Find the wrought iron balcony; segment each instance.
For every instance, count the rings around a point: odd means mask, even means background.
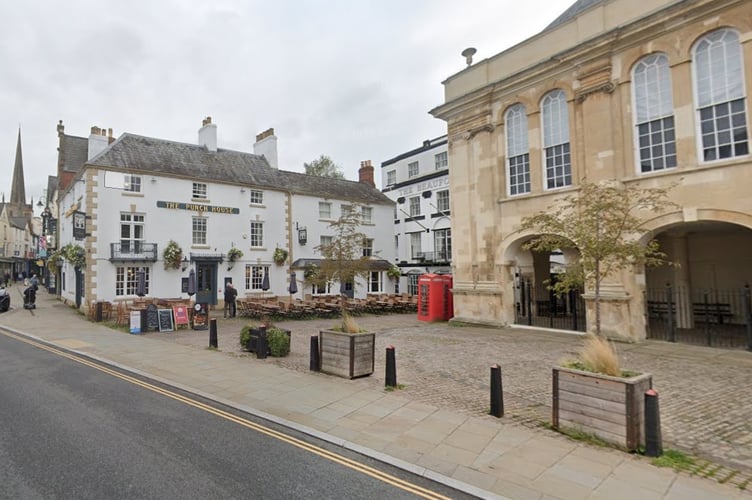
[[[412,255],[413,260],[419,261],[424,263],[429,262],[434,262],[443,263],[451,261],[451,252],[446,250],[440,250],[442,251],[428,252],[416,252]]]
[[[158,255],[157,243],[147,243],[136,241],[129,242],[111,243],[111,254],[110,261],[147,261],[156,262]]]

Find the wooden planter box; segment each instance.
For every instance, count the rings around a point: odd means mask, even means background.
[[[643,374],[629,378],[621,378],[566,368],[553,368],[553,409],[552,422],[554,428],[567,427],[576,428],[631,450],[637,449],[644,441],[644,393],[652,387],[652,374]]]
[[[357,333],[353,334],[328,330],[321,330],[319,336],[320,364],[320,371],[326,373],[352,379],[357,377],[368,376],[374,372],[375,341],[375,333]]]

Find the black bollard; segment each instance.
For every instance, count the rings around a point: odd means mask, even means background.
[[[217,327],[217,321],[214,317],[210,320],[210,324],[209,347],[211,348],[218,348]]]
[[[490,396],[490,402],[491,406],[490,415],[501,418],[504,414],[502,382],[501,367],[497,364],[491,365]]]
[[[654,389],[650,389],[645,392],[645,438],[646,444],[645,455],[651,457],[657,457],[663,455],[658,395]]]
[[[317,335],[310,336],[310,354],[309,371],[320,371],[320,364],[319,343],[319,339]]]
[[[386,348],[386,363],[385,386],[388,387],[397,387],[396,362],[395,353],[395,349],[393,345],[391,345]]]
[[[267,331],[266,326],[261,326],[259,329],[258,338],[256,348],[256,355],[257,359],[264,359],[267,357],[268,351]]]

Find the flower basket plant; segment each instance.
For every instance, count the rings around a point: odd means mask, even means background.
[[[386,272],[387,275],[390,279],[395,280],[399,279],[401,276],[401,271],[399,267],[392,265]]]
[[[288,252],[284,249],[279,247],[277,247],[274,252],[273,257],[274,262],[279,265],[283,265],[286,260],[288,256]]]
[[[243,253],[240,249],[233,247],[228,251],[227,256],[227,258],[230,263],[232,263],[243,257]]]
[[[166,270],[173,269],[178,269],[181,267],[181,263],[183,254],[182,250],[178,244],[174,240],[170,240],[168,244],[163,252],[164,263],[164,267]]]

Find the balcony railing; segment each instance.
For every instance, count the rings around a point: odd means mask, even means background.
[[[448,251],[435,251],[433,252],[415,252],[412,257],[414,261],[415,260],[422,262],[447,262],[451,261],[451,253]]]
[[[156,262],[158,254],[157,243],[147,243],[136,241],[129,242],[111,243],[111,261],[147,261]]]

